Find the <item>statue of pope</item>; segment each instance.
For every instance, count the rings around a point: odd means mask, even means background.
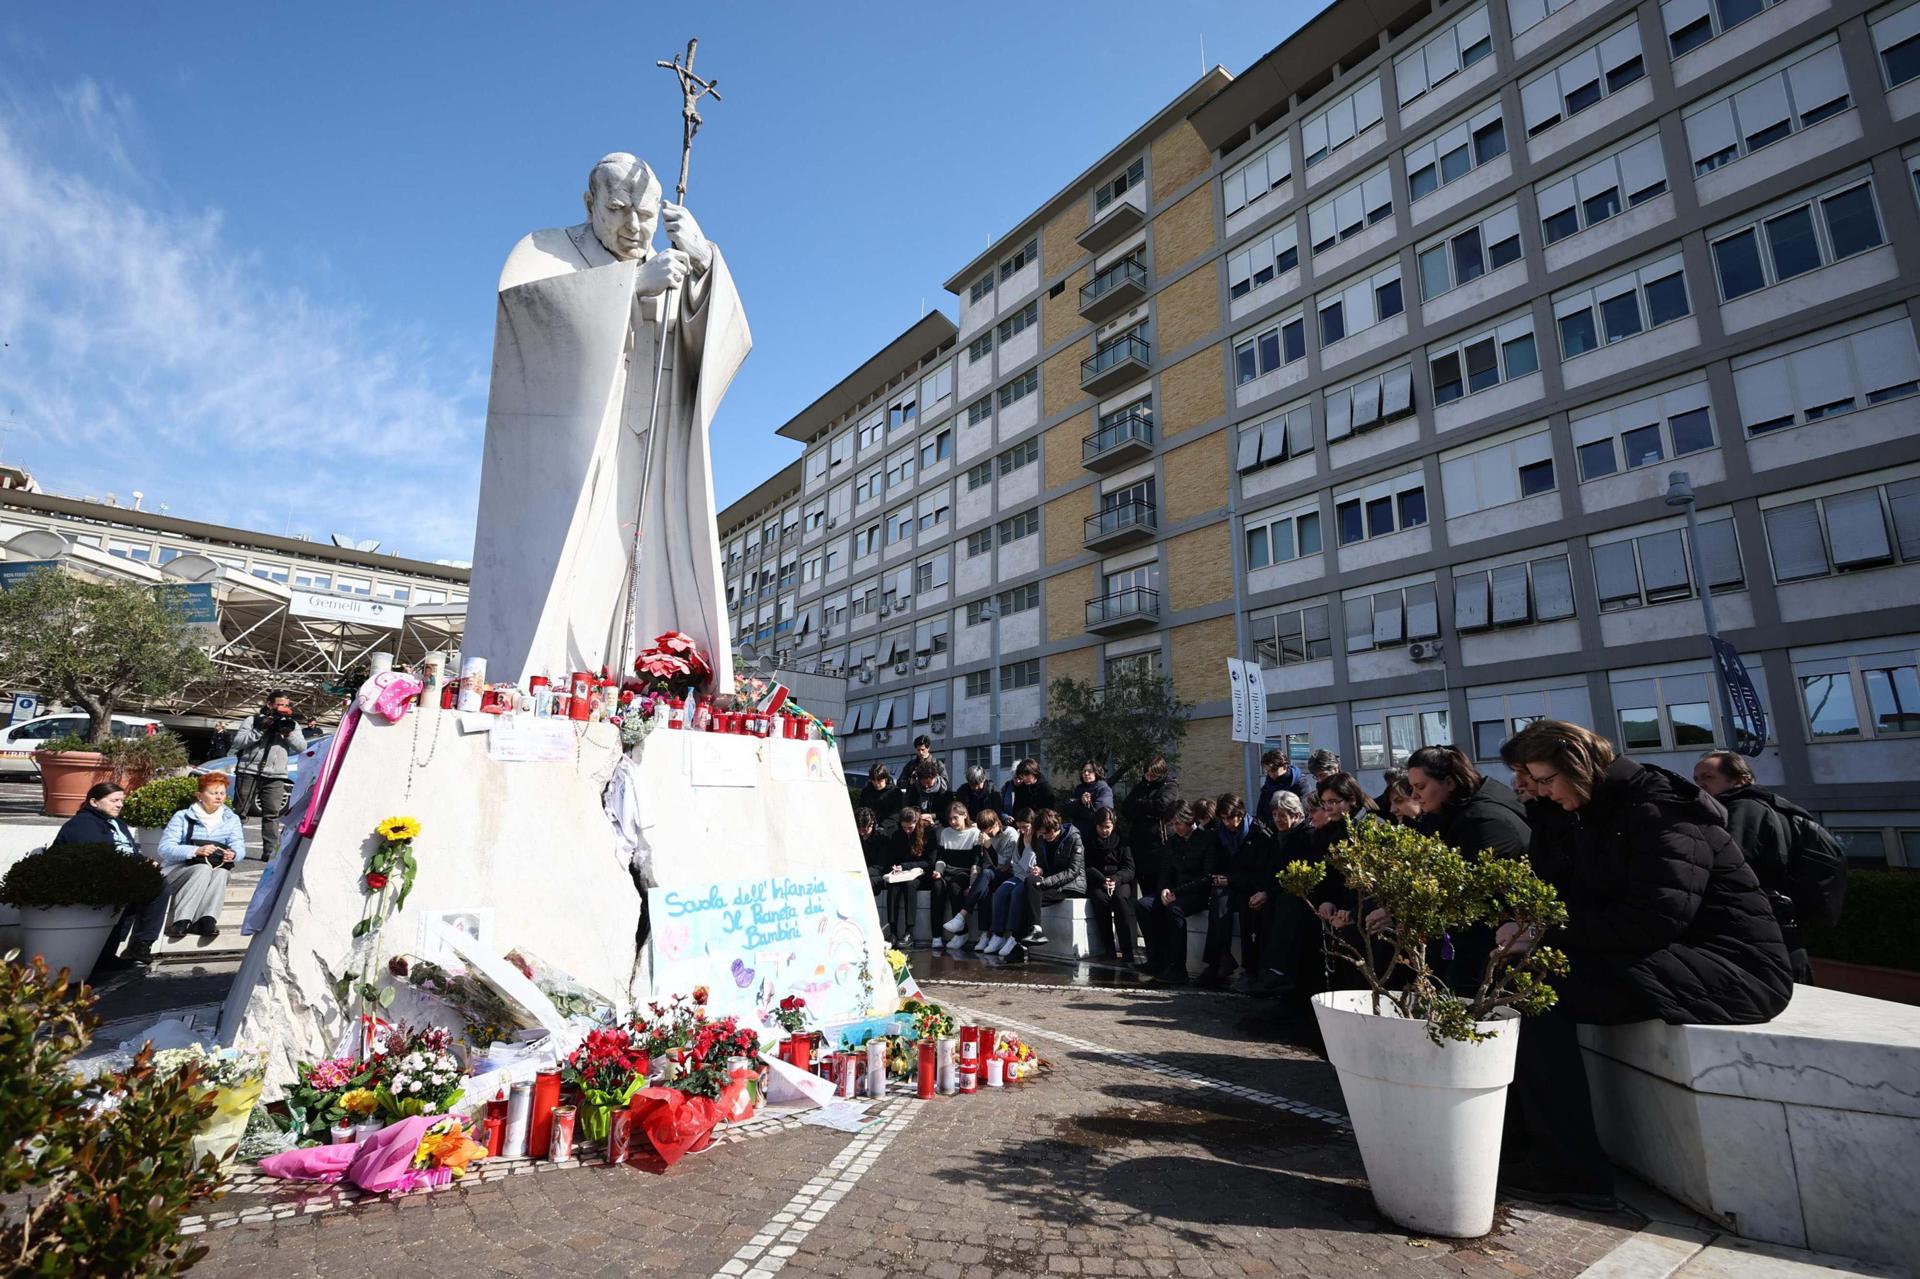
[[[513,248],[501,273],[472,577],[462,655],[487,658],[490,678],[518,680],[543,672],[594,671],[621,662],[665,630],[685,631],[711,659],[716,690],[730,691],[733,679],[707,433],[717,405],[752,344],[746,318],[723,257],[685,208],[662,200],[662,185],[649,167],[628,153],[601,159],[588,174],[586,223],[532,232]],[[671,247],[657,252],[652,241],[661,220]]]

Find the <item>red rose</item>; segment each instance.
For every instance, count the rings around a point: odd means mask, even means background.
[[[379,872],[369,872],[365,877],[365,881],[368,888],[374,891],[383,890],[390,880],[386,874]]]
[[[710,993],[709,988],[705,986],[697,986],[693,988],[692,997],[695,1004],[703,1006],[707,1003]]]

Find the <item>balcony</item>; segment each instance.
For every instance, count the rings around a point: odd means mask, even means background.
[[[1097,272],[1079,291],[1079,308],[1083,318],[1099,324],[1119,315],[1144,300],[1147,294],[1147,271],[1137,259],[1128,256]]]
[[[1137,406],[1102,425],[1098,430],[1083,438],[1083,467],[1098,472],[1109,471],[1152,454],[1155,440],[1154,424],[1150,413]]]
[[[1157,528],[1157,509],[1154,503],[1144,499],[1134,498],[1104,509],[1085,519],[1083,545],[1090,550],[1108,550],[1151,539]]]
[[[1136,332],[1129,332],[1100,346],[1096,352],[1081,362],[1081,381],[1083,390],[1096,395],[1103,395],[1146,377],[1149,371],[1151,348],[1147,340]]]
[[[1152,624],[1159,619],[1161,610],[1159,591],[1144,587],[1129,587],[1086,601],[1086,630],[1101,634],[1114,633]]]
[[[1098,214],[1094,222],[1076,237],[1077,243],[1084,249],[1093,253],[1099,253],[1119,242],[1123,237],[1139,229],[1145,222],[1144,209],[1130,199],[1123,198],[1114,202]]]

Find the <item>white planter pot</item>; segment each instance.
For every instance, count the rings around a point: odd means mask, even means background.
[[[24,907],[20,909],[24,934],[23,957],[42,956],[50,970],[68,969],[72,980],[82,982],[87,979],[121,912],[120,907],[59,906],[55,907]]]
[[[1507,1086],[1512,1082],[1520,1020],[1505,1009],[1479,1028],[1496,1037],[1478,1044],[1451,1042],[1442,1047],[1429,1040],[1425,1021],[1403,1018],[1384,999],[1376,1016],[1371,991],[1337,991],[1314,996],[1315,1013],[1331,1062],[1336,1070],[1376,1205],[1388,1220],[1422,1234],[1463,1238],[1483,1236],[1492,1228]]]
[[[19,909],[10,905],[0,904],[0,956],[21,948],[24,943],[22,924]]]

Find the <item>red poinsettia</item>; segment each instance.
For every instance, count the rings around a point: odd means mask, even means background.
[[[592,1031],[567,1059],[566,1074],[569,1082],[582,1089],[607,1094],[622,1094],[643,1076],[649,1065],[648,1056],[626,1028],[604,1028]]]

